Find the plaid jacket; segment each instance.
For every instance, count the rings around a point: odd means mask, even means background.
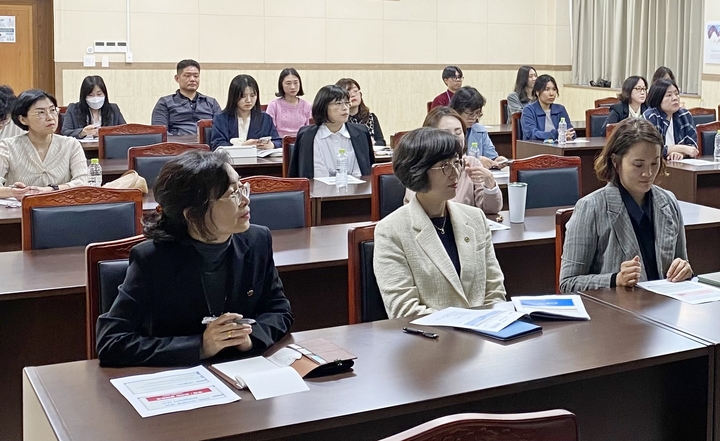
[[[691,145],[697,148],[698,144],[696,129],[692,116],[687,109],[681,108],[673,116],[672,121],[674,125],[674,136],[675,144]],[[658,129],[664,141],[670,123],[667,119],[667,114],[659,108],[649,108],[643,113],[643,117],[654,125]]]

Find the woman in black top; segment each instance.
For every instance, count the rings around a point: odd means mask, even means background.
[[[648,88],[647,80],[643,77],[639,76],[630,76],[624,81],[621,92],[618,96],[620,103],[612,105],[607,119],[602,129],[603,137],[607,124],[617,123],[629,117],[641,117],[647,107],[646,101]]]
[[[385,146],[386,144],[379,121],[376,115],[370,111],[363,100],[362,93],[358,82],[351,78],[341,78],[336,84],[344,89],[348,92],[350,99],[350,106],[348,122],[352,123],[365,125],[370,133],[374,145]]]

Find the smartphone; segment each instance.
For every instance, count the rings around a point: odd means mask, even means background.
[[[233,320],[234,323],[245,325],[245,324],[249,325],[253,325],[257,323],[256,322],[254,319],[248,318],[241,318]]]
[[[258,139],[258,142],[261,143],[266,143],[271,141],[271,137],[270,136],[266,136]]]
[[[510,160],[505,159],[507,160],[501,161],[497,163],[490,168],[494,169],[499,169],[503,168],[508,165],[509,165],[510,161]]]

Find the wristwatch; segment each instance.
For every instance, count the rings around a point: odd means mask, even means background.
[[[56,191],[59,190],[59,186],[54,184],[49,184],[48,186],[52,188],[52,189]]]

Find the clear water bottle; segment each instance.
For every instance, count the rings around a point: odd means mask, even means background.
[[[565,145],[566,143],[567,124],[564,117],[562,117],[558,125],[558,144],[561,145]]]
[[[101,187],[102,183],[102,169],[99,163],[99,158],[94,158],[90,160],[88,183],[89,186],[97,187]]]
[[[348,161],[345,149],[339,149],[336,162],[336,186],[339,188],[347,188],[348,184]]]
[[[470,156],[477,158],[481,155],[479,150],[478,143],[476,142],[472,142],[468,149],[467,155]]]
[[[715,137],[714,142],[714,150],[713,154],[715,163],[716,162],[720,162],[720,130],[718,130]]]

